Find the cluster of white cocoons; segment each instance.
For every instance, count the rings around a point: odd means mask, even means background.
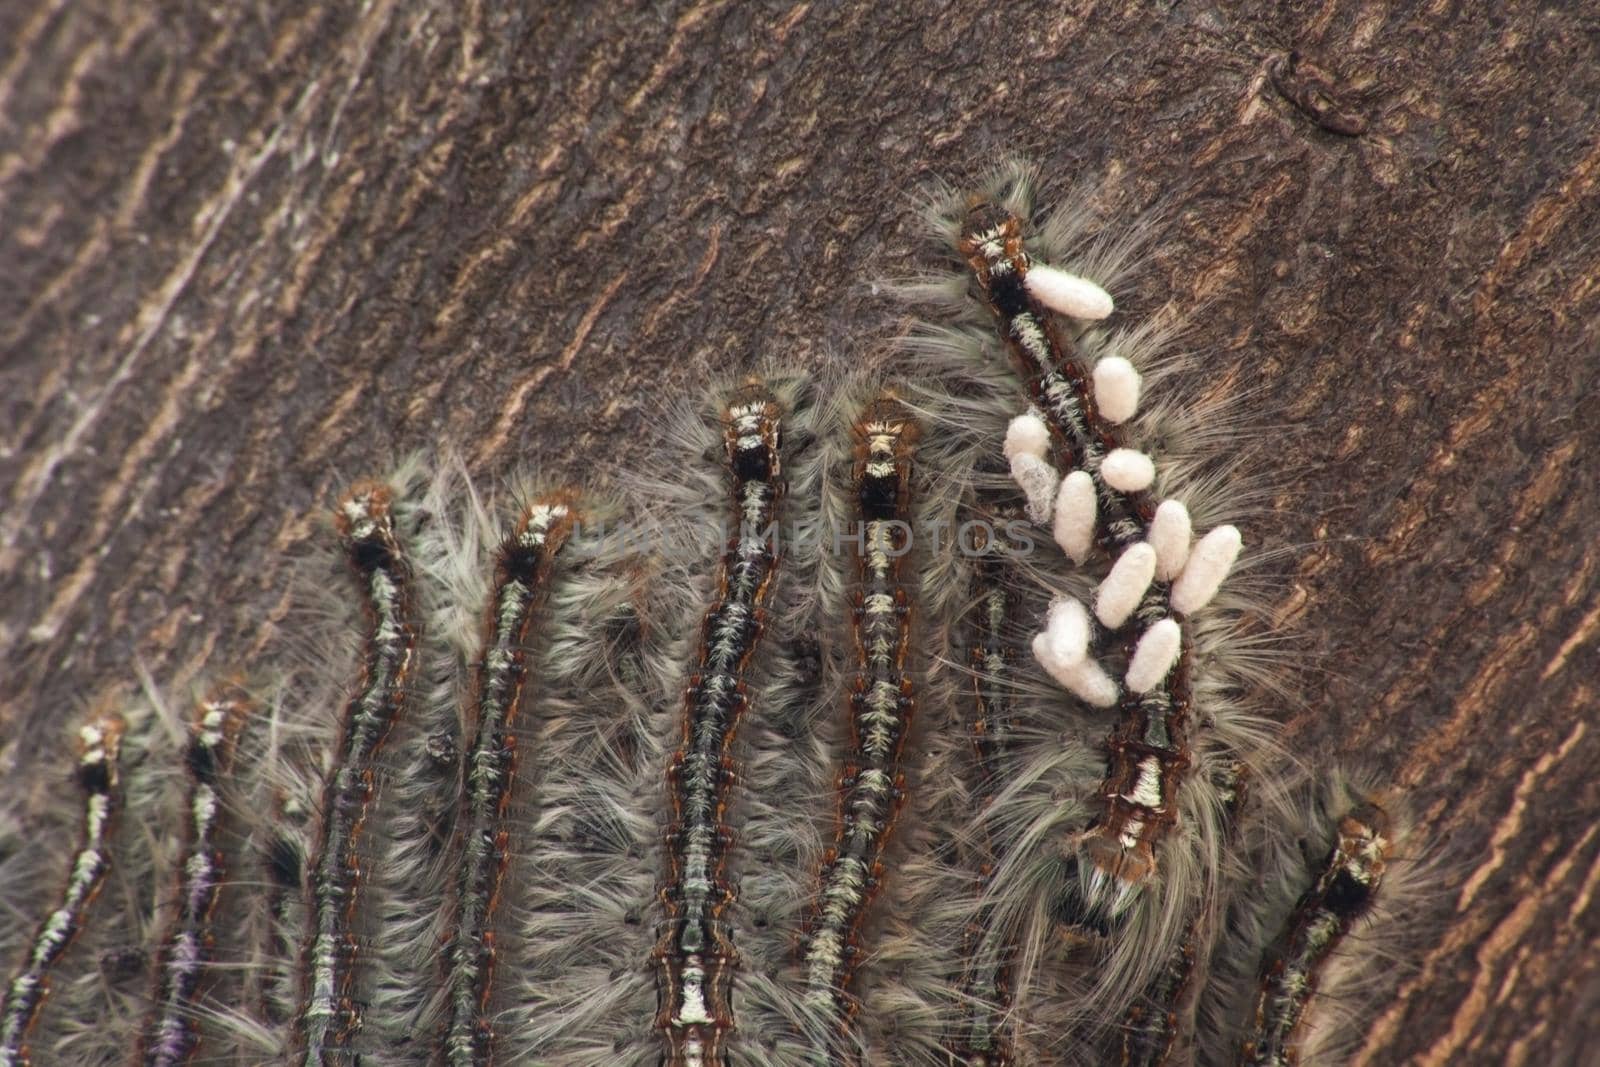
[[[1093,706],[1112,707],[1121,695],[1119,685],[1090,654],[1097,627],[1114,632],[1127,624],[1155,580],[1170,584],[1169,604],[1174,615],[1187,616],[1207,606],[1238,558],[1242,542],[1236,526],[1220,525],[1195,542],[1191,516],[1182,501],[1161,501],[1142,541],[1127,546],[1096,590],[1092,610],[1071,596],[1056,600],[1048,611],[1045,628],[1033,639],[1033,654],[1041,666],[1059,685]],[[1031,409],[1010,422],[1003,447],[1014,480],[1025,495],[1028,518],[1038,524],[1050,523],[1054,540],[1076,565],[1088,560],[1095,543],[1099,487],[1089,470],[1073,470],[1063,478],[1050,462],[1051,431],[1037,410]],[[1112,311],[1112,299],[1095,283],[1052,267],[1032,265],[1024,280],[1031,295],[1052,310],[1084,321],[1103,318]],[[1179,619],[1168,616],[1146,627],[1130,656],[1122,684],[1132,693],[1146,693],[1163,683],[1181,654],[1184,633]],[[1107,423],[1122,424],[1136,415],[1142,382],[1139,373],[1124,356],[1106,355],[1093,370],[1095,410]],[[1115,448],[1101,458],[1098,472],[1103,485],[1121,493],[1144,492],[1155,483],[1155,465],[1147,454],[1131,448]]]
[[[1096,590],[1092,614],[1077,598],[1061,598],[1050,606],[1044,630],[1033,639],[1033,653],[1040,665],[1058,684],[1094,707],[1111,707],[1120,696],[1118,685],[1090,655],[1095,621],[1108,633],[1126,625],[1155,579],[1172,582],[1168,603],[1177,615],[1189,615],[1209,603],[1236,560],[1242,545],[1239,529],[1229,524],[1215,528],[1191,546],[1189,514],[1180,502],[1169,500],[1161,504],[1147,540],[1136,542],[1123,551]],[[1141,694],[1162,684],[1181,654],[1184,633],[1178,619],[1169,615],[1148,626],[1140,637],[1128,662],[1123,682],[1129,692]]]
[[[1087,470],[1074,470],[1063,479],[1049,460],[1050,438],[1048,427],[1035,409],[1011,420],[1005,436],[1004,449],[1013,479],[1026,496],[1026,514],[1032,523],[1051,525],[1055,541],[1075,564],[1082,564],[1092,551],[1098,506],[1098,496],[1094,478]],[[1154,483],[1155,465],[1148,455],[1131,448],[1116,448],[1102,457],[1099,474],[1106,485],[1122,493],[1145,491]],[[1187,526],[1182,530],[1187,550]]]

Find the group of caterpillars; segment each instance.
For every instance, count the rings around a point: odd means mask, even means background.
[[[1230,572],[1241,547],[1230,459],[1215,448],[1234,422],[1218,405],[1141,404],[1143,391],[1177,377],[1164,326],[1104,330],[1129,243],[1093,238],[1077,204],[1033,225],[1031,168],[1010,163],[975,194],[935,193],[924,216],[963,269],[896,286],[939,317],[901,338],[899,379],[772,370],[734,383],[675,423],[655,475],[625,476],[620,507],[570,491],[515,490],[508,533],[452,463],[351,488],[334,509],[344,576],[317,582],[334,601],[303,659],[320,664],[257,694],[235,679],[213,685],[185,725],[163,706],[92,710],[78,734],[78,851],[53,857],[48,832],[67,840],[64,803],[23,823],[26,792],[9,794],[0,866],[8,903],[0,947],[18,962],[0,1007],[0,1063],[619,1064],[1259,1065],[1338,1061],[1407,862],[1393,802],[1339,774],[1299,772],[1251,703],[1274,691]]]

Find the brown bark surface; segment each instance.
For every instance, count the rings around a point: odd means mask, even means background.
[[[1367,1022],[1363,1064],[1596,1063],[1600,998],[1600,731],[1593,722],[1600,615],[1595,380],[1600,302],[1600,20],[1587,4],[1183,3],[656,3],[629,14],[590,4],[179,4],[13,0],[0,11],[0,774],[20,776],[74,708],[146,671],[172,692],[223,663],[251,664],[288,611],[288,562],[319,530],[318,512],[341,483],[421,446],[458,445],[486,477],[523,464],[598,484],[642,450],[661,397],[769,355],[802,362],[875,350],[901,315],[868,283],[930,263],[912,231],[910,193],[932,177],[969,180],[1007,151],[1030,154],[1066,187],[1091,178],[1114,215],[1162,214],[1160,237],[1122,305],[1135,317],[1169,303],[1194,312],[1186,340],[1227,389],[1254,389],[1273,480],[1270,515],[1251,533],[1290,562],[1276,613],[1302,634],[1304,710],[1290,711],[1289,745],[1316,764],[1355,760],[1407,792],[1422,836],[1450,860],[1401,995]]]

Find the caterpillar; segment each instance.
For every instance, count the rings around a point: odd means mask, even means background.
[[[139,1055],[146,1065],[168,1067],[190,1061],[198,1039],[195,1017],[195,999],[202,973],[213,947],[212,920],[222,882],[226,876],[226,857],[219,838],[222,809],[218,790],[223,778],[231,772],[238,733],[254,710],[248,699],[222,689],[200,700],[184,760],[188,775],[186,845],[180,858],[175,919],[163,936],[153,965],[156,973],[155,1010],[145,1027]]]
[[[729,987],[737,958],[723,915],[735,894],[723,875],[730,829],[720,820],[735,773],[730,753],[734,732],[749,703],[744,672],[764,630],[764,601],[775,571],[776,510],[782,497],[782,468],[779,446],[782,416],[775,400],[758,386],[736,396],[725,413],[725,440],[735,527],[716,578],[717,595],[707,610],[697,664],[686,689],[682,744],[668,768],[673,817],[668,830],[668,878],[660,893],[666,914],[666,933],[656,951],[660,966],[658,1027],[667,1035],[667,1061],[674,1067],[698,1067],[722,1061],[723,1034],[733,1026]]]
[[[351,991],[361,942],[352,929],[361,891],[361,836],[376,783],[376,759],[406,701],[415,666],[416,628],[408,562],[396,536],[388,486],[364,483],[351,490],[335,509],[341,538],[363,593],[369,628],[363,653],[362,680],[345,711],[331,769],[324,783],[321,806],[323,816],[310,866],[311,918],[303,953],[306,973],[294,1039],[305,1064],[318,1064],[349,1045],[361,1024],[360,1011]]]
[[[0,1057],[6,1064],[31,1062],[27,1039],[48,989],[49,973],[84,924],[89,906],[99,892],[109,868],[107,841],[118,801],[117,793],[119,748],[124,725],[120,718],[110,714],[98,717],[80,728],[76,775],[85,798],[81,844],[72,862],[60,904],[45,920],[27,946],[25,963],[9,982],[0,1015]]]
[[[569,494],[557,493],[529,504],[498,552],[484,651],[478,669],[474,743],[465,766],[465,787],[468,798],[460,831],[463,861],[454,902],[457,913],[448,954],[449,1011],[444,1053],[451,1064],[469,1064],[486,1061],[494,1030],[486,1014],[495,960],[495,918],[510,857],[510,831],[506,824],[518,757],[513,729],[527,677],[527,647],[535,612],[544,598],[552,569],[578,518]]]
[[[1240,1061],[1252,1065],[1292,1063],[1290,1050],[1324,963],[1371,905],[1382,883],[1392,845],[1389,816],[1376,804],[1364,803],[1338,817],[1335,843],[1316,870],[1316,879],[1300,898],[1263,964],[1251,1032],[1242,1045]]]
[[[1293,799],[1278,812],[1282,823],[1271,827],[1241,825],[1235,894],[1224,903],[1210,971],[1210,995],[1199,1004],[1200,1025],[1196,1026],[1197,1056],[1202,1062],[1299,1064],[1338,1063],[1348,1059],[1360,1019],[1394,989],[1426,931],[1412,912],[1425,903],[1447,876],[1441,854],[1417,840],[1404,799],[1361,770],[1341,769],[1319,778],[1299,777],[1287,786]]]
[[[804,943],[808,999],[845,1018],[856,1010],[847,988],[860,947],[859,938],[865,914],[885,874],[883,858],[905,790],[900,764],[916,703],[914,684],[905,672],[912,635],[909,596],[900,574],[911,546],[911,475],[918,426],[895,397],[884,394],[870,403],[855,426],[856,458],[852,481],[856,503],[855,558],[858,585],[851,610],[857,666],[848,692],[851,744],[848,759],[840,773],[838,831],[825,858]]]
[[[20,961],[0,1009],[0,1062],[107,1063],[124,1057],[106,1026],[125,1022],[143,1062],[672,1064],[1281,1064],[1332,1061],[1342,1047],[1329,994],[1352,988],[1411,879],[1403,798],[1340,776],[1312,782],[1276,739],[1240,580],[1249,496],[1231,488],[1235,462],[1213,448],[1238,417],[1220,401],[1183,401],[1193,362],[1169,354],[1173,322],[1106,328],[1138,240],[1097,239],[1077,200],[1035,225],[1032,168],[1010,163],[974,192],[936,191],[923,215],[950,268],[894,287],[926,315],[895,342],[889,366],[807,375],[770,362],[682,401],[646,462],[601,493],[518,481],[487,499],[448,456],[353,486],[333,507],[340,559],[307,566],[323,604],[285,668],[221,686],[190,724],[169,712],[154,687],[82,729],[83,843],[55,915],[4,930],[0,948]],[[46,855],[8,831],[0,871],[7,884],[43,885]]]

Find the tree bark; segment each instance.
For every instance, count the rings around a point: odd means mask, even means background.
[[[1592,728],[1600,612],[1595,377],[1600,301],[1600,21],[1584,3],[1390,5],[1368,0],[1276,4],[951,1],[937,4],[662,2],[626,12],[588,4],[157,4],[144,0],[20,0],[0,7],[0,722],[0,773],[24,775],[76,705],[149,674],[175,692],[220,663],[253,664],[286,615],[289,565],[339,485],[419,447],[456,446],[485,477],[522,465],[599,485],[640,452],[662,395],[693,390],[709,368],[875,355],[903,323],[869,283],[926,266],[910,195],[931,178],[970,181],[1008,152],[1036,158],[1062,190],[1087,179],[1112,218],[1157,220],[1158,241],[1121,303],[1133,318],[1169,304],[1191,315],[1185,338],[1216,388],[1246,391],[1273,491],[1251,537],[1281,551],[1291,576],[1270,613],[1296,634],[1303,708],[1285,710],[1291,748],[1316,763],[1356,762],[1407,795],[1420,839],[1447,859],[1439,893],[1418,910],[1416,969],[1371,1019],[1356,1063],[1593,1063],[1600,984],[1599,732]]]

